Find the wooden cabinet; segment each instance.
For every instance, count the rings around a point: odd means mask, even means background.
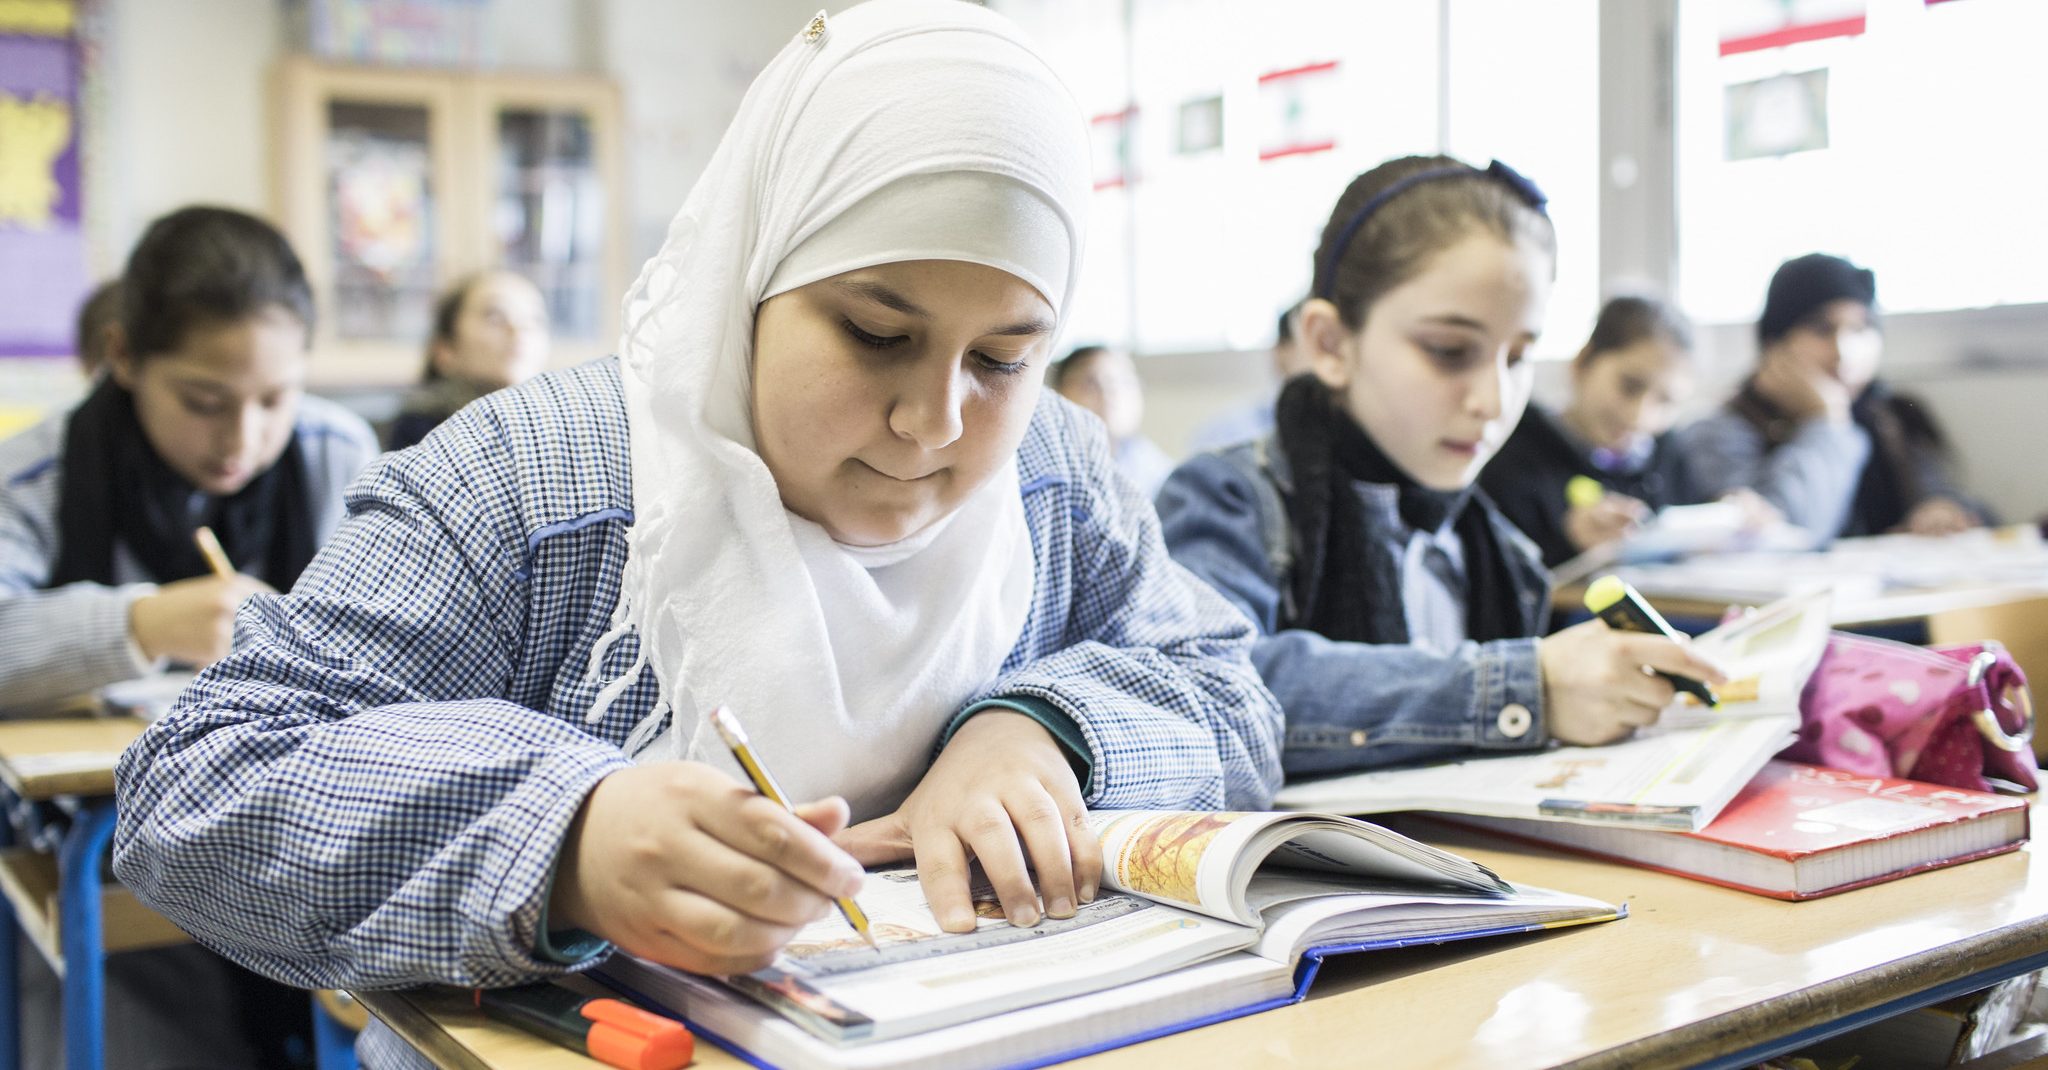
[[[608,80],[582,76],[483,74],[339,66],[297,56],[280,63],[273,76],[274,214],[308,267],[318,308],[313,375],[316,385],[339,387],[407,384],[419,375],[436,295],[449,283],[475,270],[503,266],[532,278],[548,301],[556,367],[612,351],[619,329],[618,307],[627,283],[618,92]]]

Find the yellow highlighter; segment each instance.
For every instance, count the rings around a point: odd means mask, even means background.
[[[1565,485],[1565,498],[1568,506],[1574,508],[1590,507],[1599,504],[1605,496],[1605,487],[1596,479],[1583,475],[1579,475],[1571,478]]]
[[[728,708],[722,706],[712,709],[709,719],[759,793],[793,812],[794,806],[753,752],[743,728]],[[878,947],[865,912],[852,897],[839,897],[834,902],[850,926],[872,947]]]
[[[1683,638],[1631,586],[1617,576],[1609,574],[1594,581],[1588,588],[1583,599],[1587,609],[1616,630],[1662,635],[1675,641]],[[1659,670],[1657,675],[1667,680],[1679,691],[1693,695],[1708,707],[1719,706],[1719,700],[1710,687],[1702,681]]]

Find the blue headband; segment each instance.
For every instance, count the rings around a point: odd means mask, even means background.
[[[1339,233],[1324,267],[1324,291],[1316,295],[1328,300],[1333,298],[1337,264],[1357,233],[1374,213],[1394,197],[1417,185],[1437,179],[1460,177],[1478,177],[1494,180],[1503,185],[1528,207],[1547,217],[1547,197],[1533,182],[1496,158],[1483,170],[1461,164],[1421,171],[1399,179],[1372,197],[1359,208]]]

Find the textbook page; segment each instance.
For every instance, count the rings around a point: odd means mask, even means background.
[[[977,929],[960,935],[940,930],[912,868],[870,872],[858,898],[880,947],[871,949],[836,912],[803,928],[769,969],[726,979],[733,987],[777,1008],[815,1034],[842,1043],[859,1043],[909,1034],[1162,973],[1248,946],[1257,934],[1252,929],[1107,889],[1067,919],[1044,918],[1029,929],[1010,926],[986,882],[973,888]]]
[[[1557,747],[1526,754],[1476,758],[1300,782],[1286,786],[1276,798],[1276,806],[1364,814],[1414,810],[1510,817],[1548,818],[1695,831],[1705,826],[1770,757],[1793,740],[1800,720],[1790,716],[1728,718],[1694,728],[1650,728],[1621,743],[1595,747]]]
[[[1257,904],[1248,896],[1262,869],[1326,874],[1321,893],[1390,886],[1410,896],[1449,884],[1469,894],[1505,895],[1509,886],[1484,867],[1378,826],[1334,815],[1263,812],[1094,811],[1086,819],[1101,840],[1104,886],[1253,927],[1264,925]]]
[[[1728,623],[1695,641],[1695,648],[1731,677],[1715,690],[1722,703],[1710,709],[1680,693],[1655,723],[1623,742],[1601,746],[1558,746],[1525,754],[1491,755],[1300,782],[1283,787],[1275,802],[1280,808],[1361,814],[1419,809],[1500,817],[1548,818],[1693,831],[1703,828],[1776,752],[1792,742],[1799,725],[1798,699],[1827,644],[1830,599],[1825,591],[1790,598]]]
[[[1833,599],[1828,591],[1817,591],[1787,598],[1736,618],[1694,640],[1692,649],[1722,670],[1729,680],[1713,688],[1719,702],[1710,709],[1690,694],[1679,693],[1659,717],[1658,726],[1665,729],[1699,728],[1729,717],[1799,716],[1800,697],[1828,644]]]

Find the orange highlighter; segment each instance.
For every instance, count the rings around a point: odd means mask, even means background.
[[[475,1004],[488,1015],[585,1054],[598,1061],[621,1070],[679,1070],[693,1061],[695,1040],[685,1025],[614,999],[589,997],[549,982],[508,988],[475,990]]]

